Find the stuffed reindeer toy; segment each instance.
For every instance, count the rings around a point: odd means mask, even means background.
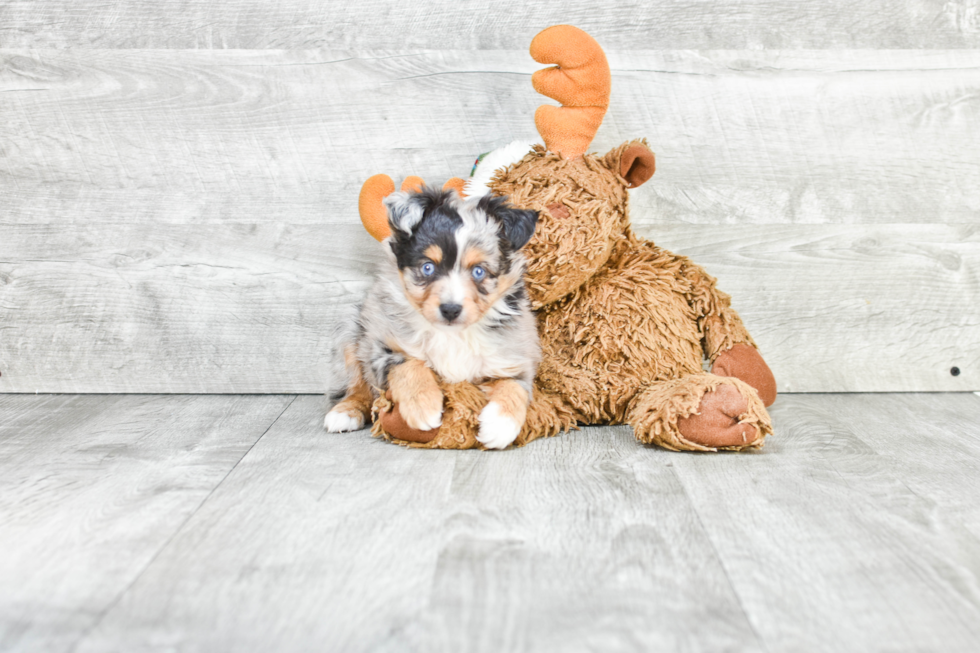
[[[627,142],[602,155],[586,153],[609,103],[611,76],[605,54],[597,42],[579,28],[560,24],[544,30],[533,39],[529,51],[536,62],[553,65],[534,74],[533,88],[563,105],[539,107],[534,119],[544,145],[511,144],[482,158],[469,182],[453,179],[446,185],[469,197],[484,195],[505,197],[511,205],[539,213],[536,230],[524,250],[527,262],[526,289],[536,317],[541,356],[525,421],[513,444],[517,446],[582,425],[630,424],[638,440],[674,450],[740,450],[761,447],[772,428],[766,408],[776,399],[776,381],[737,313],[730,306],[730,297],[716,288],[715,279],[687,257],[677,255],[635,235],[630,227],[629,192],[649,180],[655,171],[655,157],[643,139]],[[438,448],[479,448],[480,414],[489,401],[485,388],[493,379],[454,383],[438,380],[444,403],[441,425],[434,429],[411,428],[384,387],[374,388],[374,434],[411,446]],[[392,235],[382,200],[395,189],[390,178],[378,174],[363,185],[360,200],[362,221],[373,236],[388,246]],[[408,179],[407,188],[420,185],[419,179]]]

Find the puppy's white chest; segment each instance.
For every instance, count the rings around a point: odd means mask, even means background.
[[[454,334],[436,330],[430,333],[424,345],[425,352],[423,358],[445,381],[453,383],[465,381],[476,381],[483,378],[491,378],[508,376],[513,373],[508,364],[497,353],[501,348],[488,342],[484,334],[478,331],[463,330]]]

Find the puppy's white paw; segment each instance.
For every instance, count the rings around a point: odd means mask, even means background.
[[[329,432],[343,432],[359,430],[364,426],[364,417],[359,411],[332,410],[326,414],[324,422],[325,429]]]
[[[479,417],[480,426],[477,440],[487,448],[492,449],[504,449],[514,441],[520,432],[522,425],[511,416],[503,412],[501,405],[491,400],[482,410]]]

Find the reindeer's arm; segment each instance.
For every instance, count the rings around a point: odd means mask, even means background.
[[[775,378],[759,352],[756,345],[737,312],[730,305],[730,296],[717,288],[715,279],[702,268],[684,257],[678,257],[682,263],[683,274],[690,285],[690,302],[697,313],[702,333],[702,344],[705,355],[712,363],[712,372],[718,375],[738,378],[755,388],[766,406],[772,405],[777,394]]]

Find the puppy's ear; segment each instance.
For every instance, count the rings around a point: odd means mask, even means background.
[[[500,224],[503,237],[514,250],[518,250],[526,244],[533,235],[539,216],[537,211],[516,208],[508,203],[506,198],[487,195],[480,199],[481,208],[485,211]]]
[[[388,221],[392,231],[392,235],[396,237],[410,237],[416,227],[422,219],[424,212],[424,208],[417,195],[402,191],[390,194],[383,200],[388,212]]]
[[[530,240],[534,233],[539,216],[538,211],[521,209],[509,207],[498,212],[497,216],[501,223],[504,237],[515,251],[520,249]]]

